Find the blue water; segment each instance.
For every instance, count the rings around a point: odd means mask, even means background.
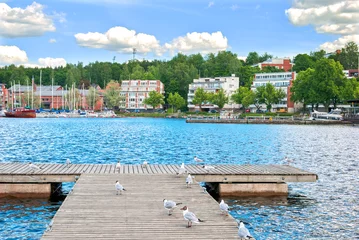
[[[358,151],[359,127],[347,126],[314,126],[268,125],[194,124],[186,124],[184,120],[168,119],[44,119],[10,119],[2,118],[0,122],[0,162],[14,161],[42,163],[51,162],[64,163],[66,158],[70,158],[73,163],[114,163],[119,159],[124,163],[142,163],[145,159],[151,163],[193,163],[193,156],[197,155],[210,164],[283,164],[285,156],[289,157],[293,165],[318,174],[319,180],[315,183],[297,183],[289,185],[290,191],[288,198],[247,198],[225,199],[231,207],[231,214],[236,218],[244,221],[254,237],[258,239],[359,239],[359,167]],[[39,239],[60,203],[52,203],[45,200],[20,200],[0,199],[0,239]]]

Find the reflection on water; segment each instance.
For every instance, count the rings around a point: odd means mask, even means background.
[[[290,194],[288,198],[247,198],[227,199],[233,216],[246,222],[256,239],[352,239],[359,238],[359,177],[358,143],[359,135],[359,128],[348,126],[307,126],[273,125],[197,124],[186,124],[184,120],[168,119],[14,119],[0,119],[0,150],[0,161],[31,161],[41,163],[51,162],[64,163],[66,158],[70,158],[73,163],[115,163],[119,157],[122,163],[140,164],[146,159],[150,164],[159,163],[168,164],[192,163],[195,155],[205,160],[207,164],[286,164],[285,155],[289,158],[290,164],[318,174],[319,180],[315,183],[297,183],[289,185]],[[37,209],[36,203],[30,204],[38,211],[30,217],[31,207],[20,212],[28,217],[27,222],[7,217],[1,220],[8,226],[26,231],[12,232],[13,238],[40,238],[49,220],[57,209],[45,201],[43,210]],[[0,236],[7,236],[11,231],[1,228]],[[33,230],[29,231],[23,225],[31,225]],[[12,214],[7,211],[2,210],[1,214]],[[10,206],[14,208],[19,204],[15,203]]]

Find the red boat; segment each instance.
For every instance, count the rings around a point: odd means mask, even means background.
[[[34,110],[23,108],[17,108],[13,111],[5,112],[5,116],[7,117],[16,118],[36,118],[36,111]]]

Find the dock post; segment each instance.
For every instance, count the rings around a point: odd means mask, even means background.
[[[225,183],[220,183],[219,186],[219,192],[220,196],[287,196],[288,194],[288,185],[285,183],[229,183],[231,184]]]

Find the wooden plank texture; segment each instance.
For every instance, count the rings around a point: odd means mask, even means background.
[[[161,240],[166,239],[237,239],[237,223],[232,217],[221,214],[218,204],[211,196],[203,192],[202,188],[195,183],[190,189],[185,186],[185,176],[177,177],[173,175],[163,174],[82,174],[73,189],[55,215],[52,230],[44,233],[42,240],[59,239],[155,239]],[[193,224],[193,228],[186,228],[187,222],[183,219],[182,212],[179,207],[186,206],[205,222],[198,224]],[[163,198],[183,203],[169,216],[163,206]],[[116,196],[114,184],[117,179],[128,190]]]

